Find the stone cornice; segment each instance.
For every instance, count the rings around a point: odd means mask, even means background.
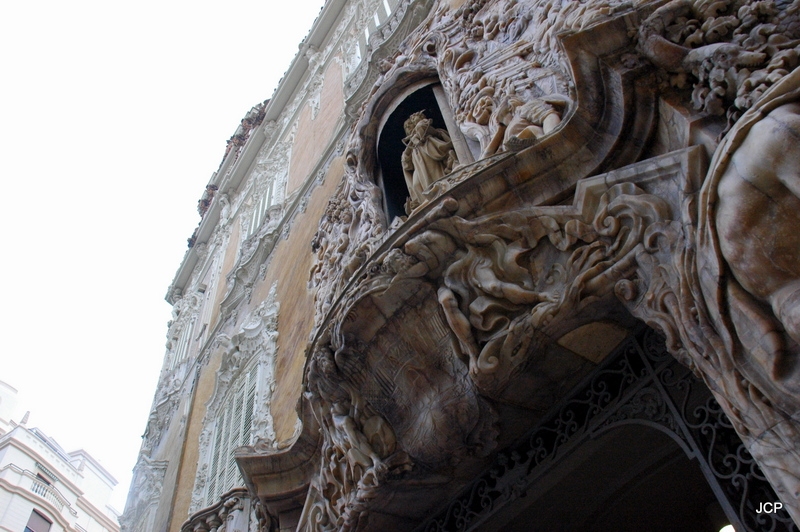
[[[308,35],[303,41],[298,52],[280,82],[266,108],[265,123],[278,119],[299,88],[309,72],[309,60],[307,56],[309,49],[319,48],[336,23],[340,12],[348,0],[329,0],[325,4]],[[220,168],[212,177],[210,183],[219,186],[221,190],[237,189],[248,172],[258,152],[267,139],[263,124],[252,132],[239,157],[235,159],[234,167],[227,178],[228,159],[233,159],[234,150],[223,162]],[[170,304],[174,304],[174,293],[176,289],[184,290],[199,260],[197,251],[193,247],[187,250],[165,297]],[[197,230],[196,243],[207,242],[219,222],[220,208],[219,202],[212,201]]]
[[[52,463],[33,449],[22,442],[18,439],[14,438],[9,438],[4,442],[0,441],[0,448],[7,446],[11,446],[15,447],[25,454],[33,458],[37,461],[42,463],[54,471],[59,471],[60,469],[52,464]],[[64,484],[67,488],[78,496],[81,496],[85,493],[74,483],[62,474],[58,476],[58,482]],[[66,466],[74,469],[73,465],[65,462]],[[6,436],[6,437],[12,433],[10,431]],[[17,427],[18,429],[25,427]],[[34,438],[35,436],[30,436]]]

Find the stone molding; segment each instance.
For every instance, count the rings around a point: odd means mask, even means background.
[[[579,9],[571,4],[547,15],[550,3],[476,0],[454,9],[439,3],[432,17],[407,39],[373,89],[349,143],[347,176],[329,204],[313,243],[317,258],[311,285],[317,289],[316,326],[304,381],[322,434],[321,471],[312,482],[300,527],[305,530],[381,529],[389,515],[417,519],[399,494],[458,468],[461,475],[480,467],[482,457],[504,442],[494,429],[499,413],[486,402],[546,411],[570,385],[565,376],[585,375],[592,367],[558,341],[588,323],[611,322],[627,329],[637,317],[666,334],[669,353],[702,377],[795,520],[800,518],[796,367],[800,328],[796,298],[759,294],[742,280],[755,271],[776,280],[768,265],[779,256],[766,254],[761,265],[748,262],[738,250],[746,232],[723,210],[727,204],[745,208],[744,193],[720,186],[737,180],[734,158],[758,159],[750,129],[769,119],[795,124],[800,70],[782,73],[731,129],[709,168],[702,147],[659,154],[645,151],[657,120],[657,93],[671,90],[657,81],[674,67],[658,55],[667,53],[636,40],[664,11],[612,2]],[[480,143],[482,156],[430,186],[427,199],[396,225],[388,227],[376,183],[378,120],[409,85],[438,75],[461,131]],[[559,125],[528,143],[499,134],[513,123],[500,112],[509,95],[503,68],[513,59],[526,75],[541,67],[546,86],[534,84],[522,101],[564,96]],[[770,186],[788,188],[769,197],[794,205],[797,149],[788,151],[785,176],[763,171]],[[791,207],[779,216],[781,238],[793,239]],[[798,22],[796,10],[783,13],[787,29]],[[667,6],[700,9],[703,3],[681,1]],[[521,37],[509,45],[493,47],[518,30]],[[681,63],[680,68],[698,77],[696,87],[704,87],[702,75]],[[712,57],[723,45],[697,52]],[[514,10],[524,3],[529,19]]]
[[[161,496],[168,463],[168,461],[152,460],[141,454],[133,471],[133,477],[124,514],[119,519],[122,530],[129,532],[144,532],[150,529]]]
[[[241,375],[255,366],[258,372],[252,432],[254,445],[260,449],[273,449],[276,441],[272,417],[269,407],[275,384],[275,367],[278,348],[278,315],[280,306],[277,300],[277,285],[273,283],[266,300],[259,305],[241,327],[238,333],[232,337],[222,334],[218,335],[215,341],[217,348],[222,351],[222,362],[216,376],[214,392],[206,405],[206,412],[202,422],[203,428],[199,440],[199,463],[192,496],[191,512],[198,512],[204,505],[209,463],[211,459],[212,447],[212,437],[221,406],[231,390],[231,386],[238,380]]]

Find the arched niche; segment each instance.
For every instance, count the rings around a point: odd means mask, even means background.
[[[435,65],[424,63],[400,68],[388,75],[379,85],[362,111],[355,134],[350,143],[349,165],[357,181],[372,182],[379,186],[384,194],[383,202],[387,226],[396,218],[406,214],[404,207],[408,192],[402,173],[401,160],[404,147],[402,141],[406,137],[402,124],[414,112],[423,111],[432,115],[435,127],[447,130],[453,143],[460,166],[474,162],[478,148],[469,144],[455,121],[448,99],[440,82]]]
[[[377,150],[376,181],[384,193],[384,206],[389,222],[408,213],[406,204],[409,194],[401,163],[403,153],[406,148],[405,141],[407,134],[404,128],[405,121],[415,113],[422,112],[431,120],[434,128],[446,130],[453,144],[460,166],[474,161],[478,147],[469,144],[455,121],[444,91],[437,78],[429,78],[409,85],[402,90],[386,108],[380,121],[378,133]]]

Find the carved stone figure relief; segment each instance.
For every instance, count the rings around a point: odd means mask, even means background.
[[[712,379],[717,376],[740,425],[736,427],[796,522],[800,521],[800,478],[797,449],[800,441],[800,428],[796,421],[800,412],[800,368],[796,362],[800,347],[797,324],[800,271],[797,267],[798,242],[796,237],[800,154],[797,147],[800,70],[794,70],[771,88],[733,126],[716,152],[701,195],[698,241],[701,267],[699,274],[709,311],[719,335],[714,352],[724,351],[718,367],[704,366],[705,359],[695,357],[702,372]]]
[[[479,142],[481,157],[489,156],[499,150],[520,148],[543,135],[551,133],[560,122],[575,94],[570,84],[569,67],[556,37],[558,33],[585,28],[607,18],[617,10],[630,9],[622,2],[563,3],[545,2],[467,2],[454,12],[440,5],[429,33],[410,50],[412,60],[418,54],[428,54],[434,61],[457,121],[464,134]],[[504,132],[511,123],[512,129],[504,139]]]
[[[800,71],[796,69],[800,26],[797,3],[673,1],[658,8],[648,3],[469,0],[456,9],[440,1],[420,28],[385,63],[350,140],[345,178],[327,208],[311,246],[316,258],[309,285],[316,293],[315,323],[305,375],[306,399],[321,430],[319,464],[313,476],[300,528],[306,530],[382,529],[386,515],[405,515],[410,527],[485,464],[486,456],[510,442],[519,426],[533,423],[594,369],[604,353],[589,356],[567,338],[587,325],[623,331],[640,319],[664,335],[670,353],[704,380],[795,520],[800,520],[800,411],[797,357],[800,353],[799,193]],[[419,114],[408,118],[402,163],[413,209],[389,228],[376,181],[378,124],[407,87],[433,78],[440,80],[456,124],[475,149],[476,162],[457,165],[450,135]],[[728,127],[724,140],[693,147],[692,134],[675,151],[659,152],[652,140],[660,104],[681,112],[683,105],[696,105],[711,137]],[[421,485],[427,490],[410,511],[407,502]],[[710,166],[703,148],[716,149]]]
[[[422,203],[425,199],[421,193],[432,184],[451,172],[453,168],[457,163],[457,157],[450,136],[446,130],[433,127],[432,120],[426,117],[424,112],[420,111],[410,116],[404,123],[404,128],[407,136],[403,139],[403,143],[406,147],[402,155],[402,166],[409,192],[411,196],[412,207],[405,209],[409,212],[413,209],[413,205]]]
[[[679,87],[692,85],[692,100],[696,108],[715,115],[727,114],[729,126],[754,104],[765,91],[797,66],[800,55],[800,14],[796,3],[748,0],[740,2],[728,0],[713,2],[702,0],[673,0],[655,11],[641,26],[639,39],[642,52],[657,65],[672,74],[670,83]]]

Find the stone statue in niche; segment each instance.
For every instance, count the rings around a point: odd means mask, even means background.
[[[404,129],[407,136],[402,140],[406,147],[402,155],[402,166],[406,183],[410,196],[410,201],[407,205],[407,212],[424,202],[423,191],[433,183],[451,172],[457,161],[456,155],[450,136],[446,130],[433,127],[432,120],[426,117],[423,110],[412,115],[404,122]]]

